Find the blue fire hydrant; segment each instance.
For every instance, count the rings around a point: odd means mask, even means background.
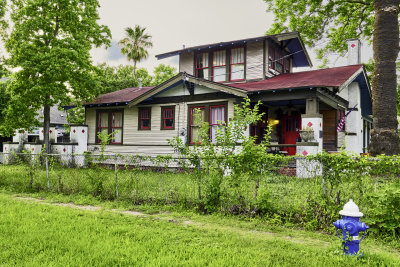
[[[342,243],[344,247],[344,252],[348,255],[354,255],[358,254],[359,250],[359,245],[361,241],[365,238],[366,232],[369,227],[364,223],[359,220],[364,215],[359,210],[358,206],[350,199],[344,206],[343,210],[338,213],[344,217],[332,224],[336,227],[336,232],[339,238],[343,239]],[[359,232],[364,232],[362,237],[359,241]],[[340,228],[342,231],[342,236],[340,236],[338,231]]]

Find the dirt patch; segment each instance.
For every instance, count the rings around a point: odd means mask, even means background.
[[[73,203],[48,203],[51,204],[58,206],[74,208],[82,210],[97,211],[101,209],[102,208],[90,205],[86,206],[77,205]]]
[[[114,209],[110,211],[118,213],[120,213],[133,216],[144,216],[145,214],[141,212],[135,211],[119,211]]]

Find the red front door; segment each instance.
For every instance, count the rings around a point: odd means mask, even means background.
[[[297,139],[301,136],[299,136],[299,131],[301,128],[301,115],[299,114],[297,115],[290,115],[292,116],[284,115],[282,118],[282,143],[285,144],[296,144]],[[289,148],[285,148],[282,150],[288,151],[288,155],[295,155],[296,153],[296,147],[287,147]]]

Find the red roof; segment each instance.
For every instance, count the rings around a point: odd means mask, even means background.
[[[101,95],[95,99],[95,101],[85,104],[104,104],[125,102],[129,102],[135,99],[153,88],[155,88],[152,86],[150,87],[143,87],[140,89],[137,87],[132,88],[128,88],[113,92]]]
[[[344,83],[356,72],[364,66],[360,64],[358,65],[353,65],[341,67],[331,68],[309,71],[293,73],[282,74],[269,79],[255,82],[228,84],[230,86],[249,91],[275,90],[276,89],[301,88],[306,87],[339,87]]]

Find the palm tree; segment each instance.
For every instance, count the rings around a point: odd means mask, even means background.
[[[137,62],[139,62],[143,59],[147,58],[149,54],[148,53],[147,48],[151,48],[153,45],[151,39],[152,36],[146,33],[145,32],[146,28],[139,25],[135,25],[134,30],[130,27],[125,29],[126,35],[125,39],[120,40],[118,44],[121,48],[122,54],[126,55],[128,59],[134,61],[134,74],[136,74],[136,66]]]
[[[374,128],[371,132],[371,142],[369,152],[373,155],[382,154],[391,155],[400,153],[399,137],[397,131],[398,121],[397,123],[396,98],[397,87],[396,70],[396,60],[399,50],[399,27],[398,18],[400,0],[373,0],[375,16],[373,39],[373,52],[375,64],[372,82],[373,117],[373,124]]]

